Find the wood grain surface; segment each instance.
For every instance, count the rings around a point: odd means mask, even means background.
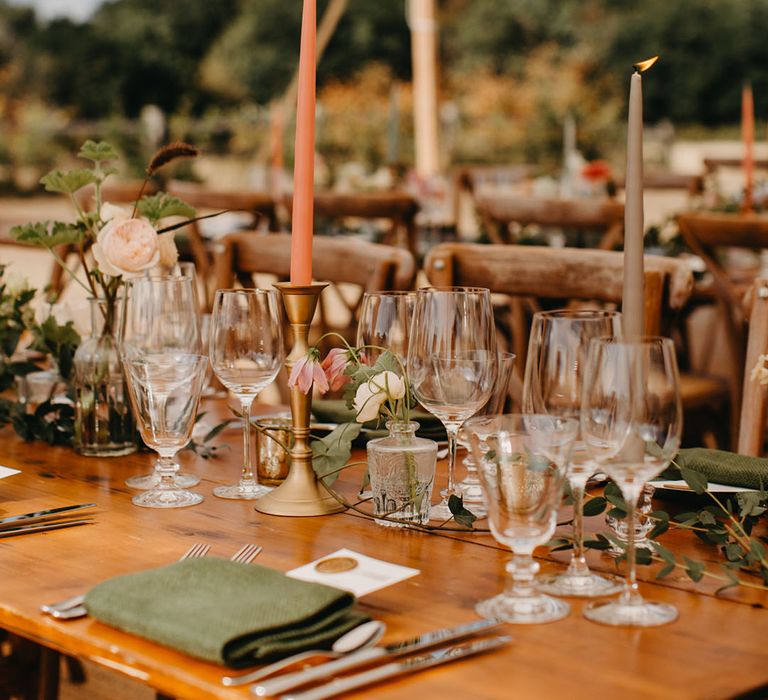
[[[88,618],[62,623],[39,613],[39,605],[79,593],[106,578],[172,562],[195,541],[211,543],[211,556],[228,557],[245,542],[256,542],[265,548],[257,562],[283,572],[344,547],[422,571],[418,576],[362,598],[360,608],[388,624],[386,642],[475,619],[474,603],[502,591],[509,554],[486,533],[425,533],[385,528],[350,513],[309,519],[259,515],[250,503],[217,499],[210,494],[214,485],[233,481],[238,473],[239,435],[234,429],[223,436],[233,446],[217,460],[205,461],[186,451],[182,456],[183,468],[201,474],[205,503],[193,508],[164,511],[133,507],[124,479],[153,465],[149,452],[116,459],[81,458],[68,449],[21,443],[8,429],[0,433],[0,463],[23,470],[21,474],[0,480],[0,517],[67,504],[97,502],[94,525],[0,540],[0,627],[55,649],[75,655],[141,681],[166,694],[188,699],[249,697],[247,689],[226,689],[219,683],[224,669],[116,630]],[[584,602],[572,599],[572,614],[563,621],[544,625],[507,627],[514,640],[506,649],[361,691],[356,697],[397,698],[598,698],[722,698],[768,688],[767,595],[742,589],[717,598],[714,584],[693,584],[680,578],[657,583],[644,567],[643,594],[678,606],[681,619],[668,626],[646,630],[601,627],[580,617]],[[718,555],[689,535],[669,532],[663,542],[675,551],[715,561]],[[611,572],[615,566],[607,556],[594,553],[593,566]],[[558,570],[563,566],[550,557],[541,560],[542,571]],[[345,488],[351,495],[356,487],[350,476]],[[602,518],[589,518],[591,527]]]

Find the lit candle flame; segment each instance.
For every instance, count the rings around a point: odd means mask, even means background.
[[[644,61],[634,64],[633,67],[636,72],[640,73],[644,72],[653,66],[658,60],[659,56],[658,55]]]

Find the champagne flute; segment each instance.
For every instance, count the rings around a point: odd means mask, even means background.
[[[251,406],[257,394],[276,379],[283,364],[284,353],[280,299],[276,290],[250,289],[216,290],[214,299],[209,342],[209,357],[214,372],[220,382],[240,400],[243,417],[243,465],[238,484],[215,487],[214,496],[231,499],[257,499],[273,489],[258,483],[251,461],[250,416]]]
[[[196,292],[193,279],[187,276],[148,275],[127,281],[124,290],[122,319],[118,327],[118,344],[124,367],[126,362],[169,353],[200,354],[202,349]],[[125,482],[128,487],[144,490],[155,488],[162,478],[161,465],[157,462],[152,473],[130,477]],[[198,476],[180,472],[178,465],[173,479],[179,487],[188,488],[196,485],[201,481]]]
[[[366,292],[363,297],[357,331],[357,346],[370,346],[364,351],[371,365],[382,352],[379,348],[385,348],[398,356],[405,366],[407,355],[409,334],[417,297],[417,292],[395,291],[385,291],[381,292]]]
[[[196,417],[207,361],[204,355],[177,352],[128,356],[123,359],[130,399],[138,427],[146,445],[157,452],[159,456],[156,468],[160,478],[155,486],[133,497],[132,502],[141,507],[170,508],[189,506],[202,502],[204,496],[180,487],[174,477],[179,469],[174,457],[190,440]]]
[[[636,576],[635,543],[635,522],[637,502],[646,482],[665,469],[679,449],[682,429],[682,414],[677,363],[673,342],[669,338],[647,337],[633,342],[610,339],[593,340],[590,346],[582,393],[581,428],[583,441],[592,457],[620,488],[627,504],[627,582],[618,599],[594,602],[585,607],[584,614],[590,620],[608,625],[646,627],[664,624],[677,619],[677,610],[672,605],[644,600],[639,592]]]
[[[463,428],[468,433],[489,509],[489,525],[496,541],[513,549],[514,558],[506,567],[512,578],[504,593],[476,605],[476,610],[481,616],[521,624],[542,623],[561,619],[569,613],[570,605],[536,590],[535,577],[538,567],[532,556],[535,547],[548,541],[554,532],[567,461],[578,432],[578,422],[573,419],[542,415],[500,415],[470,418]]]
[[[616,311],[593,310],[556,310],[536,313],[532,323],[525,373],[523,393],[523,413],[546,414],[579,419],[585,366],[590,342],[593,338],[620,336],[621,330],[621,315]],[[594,597],[618,592],[624,586],[621,578],[599,575],[591,572],[587,564],[583,542],[583,504],[585,488],[589,477],[597,471],[595,463],[584,447],[583,442],[577,441],[566,473],[573,497],[573,552],[568,568],[565,572],[542,578],[539,582],[540,590],[556,595]]]
[[[448,503],[448,498],[456,493],[454,473],[457,435],[462,423],[482,407],[491,396],[497,372],[497,354],[494,321],[489,290],[483,288],[452,287],[448,288],[430,288],[419,290],[410,333],[407,368],[412,390],[416,399],[445,425],[448,438],[448,487],[441,493],[443,500],[429,511],[432,519],[449,520],[452,516]]]

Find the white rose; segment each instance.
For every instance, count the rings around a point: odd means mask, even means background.
[[[179,256],[174,237],[174,231],[169,231],[158,235],[158,247],[160,254],[160,265],[167,268],[171,268],[176,265]]]
[[[121,275],[127,278],[139,276],[142,272],[157,265],[160,258],[157,233],[147,220],[135,218],[133,219],[114,219],[109,222],[99,231],[96,242],[93,246],[93,254],[101,272],[111,276]]]
[[[386,395],[368,382],[365,382],[358,387],[355,396],[354,403],[354,407],[356,414],[356,420],[361,423],[372,421],[376,419],[380,408],[386,399]]]
[[[375,386],[385,393],[389,399],[396,400],[402,399],[405,395],[405,384],[402,378],[392,371],[388,370],[374,376],[370,381]]]
[[[125,220],[131,217],[131,210],[106,202],[102,206],[100,212],[100,217],[102,221],[106,223],[113,220]]]

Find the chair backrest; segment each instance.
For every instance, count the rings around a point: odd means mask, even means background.
[[[608,250],[621,240],[624,220],[624,205],[612,199],[587,199],[581,200],[540,198],[520,196],[497,196],[480,194],[476,199],[476,208],[493,242],[498,243],[510,242],[509,224],[514,223],[522,225],[534,224],[571,229],[595,229],[604,231],[599,248]]]
[[[370,220],[379,219],[388,219],[391,223],[390,229],[385,232],[384,242],[391,245],[401,244],[415,254],[417,245],[415,220],[420,207],[416,199],[406,192],[391,191],[358,193],[316,192],[314,196],[314,213],[316,217],[337,220],[348,218],[357,218]],[[292,195],[285,195],[284,204],[288,212],[292,212]]]
[[[763,452],[765,442],[766,420],[766,398],[768,390],[751,377],[752,370],[758,362],[760,356],[768,353],[768,279],[758,278],[754,283],[746,298],[746,314],[749,318],[749,329],[747,345],[738,438],[738,454],[760,456]]]
[[[493,292],[520,298],[593,301],[620,305],[623,291],[623,253],[587,249],[445,243],[434,247],[425,259],[425,271],[430,282],[437,286],[485,286]],[[688,266],[679,260],[657,256],[645,256],[645,308],[646,332],[655,335],[661,331],[662,323],[685,306],[693,289],[693,276]],[[518,305],[514,310],[512,337],[514,349],[519,358],[524,358],[527,340],[527,324],[520,317],[523,308]]]

